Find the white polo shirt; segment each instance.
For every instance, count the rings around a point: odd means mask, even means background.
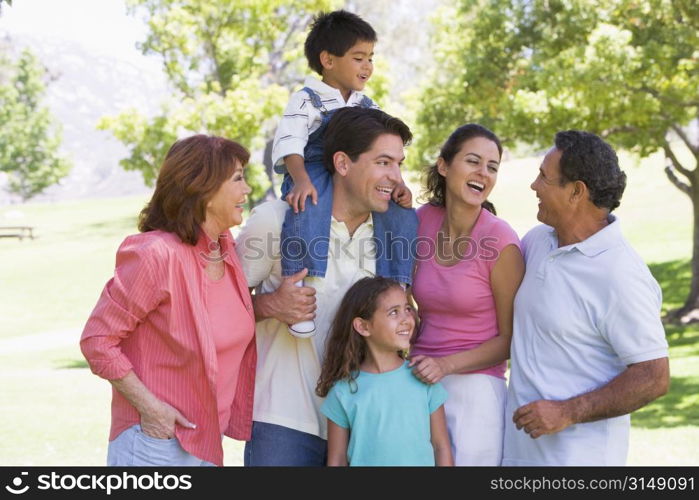
[[[272,159],[276,172],[281,173],[285,171],[283,160],[286,155],[297,154],[304,158],[304,149],[311,133],[318,129],[322,121],[321,111],[313,106],[311,99],[307,92],[302,89],[293,93],[281,118],[275,133],[272,152]],[[353,91],[346,102],[339,90],[313,77],[308,76],[304,82],[304,87],[308,87],[318,94],[326,110],[331,110],[344,107],[358,106],[364,98],[364,93]]]
[[[623,237],[618,220],[610,215],[610,224],[584,241],[559,248],[557,236],[553,228],[543,225],[535,227],[522,240],[527,272],[515,298],[510,381],[507,406],[503,465],[624,465],[626,461],[630,420],[628,415],[570,426],[561,432],[533,439],[523,430],[518,430],[512,421],[514,410],[538,399],[563,400],[592,391],[606,384],[625,370],[627,365],[669,356],[668,347],[660,317],[662,300],[660,288],[643,261]]]
[[[287,325],[272,318],[256,323],[258,358],[255,388],[253,420],[278,425],[327,438],[326,417],[320,413],[321,399],[315,393],[330,327],[341,300],[348,289],[358,280],[375,274],[375,262],[372,219],[370,214],[369,219],[359,226],[351,238],[345,225],[332,217],[327,271],[325,278],[306,278],[305,284],[316,288],[316,334],[308,339],[299,339],[288,333]],[[249,286],[255,288],[257,293],[267,293],[275,291],[281,285],[280,240],[281,229],[288,204],[280,200],[275,200],[260,205],[253,210],[237,239],[236,249]]]

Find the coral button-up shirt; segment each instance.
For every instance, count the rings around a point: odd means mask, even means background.
[[[176,426],[176,437],[185,450],[201,459],[220,465],[224,462],[218,416],[216,383],[218,371],[217,354],[206,302],[207,258],[213,243],[201,229],[199,241],[194,246],[181,242],[177,234],[160,231],[152,231],[127,237],[117,252],[114,277],[108,282],[84,329],[80,345],[93,373],[108,380],[121,379],[132,369],[153,394],[175,408],[198,427],[192,429]],[[238,314],[233,323],[251,335],[242,359],[228,426],[224,434],[235,439],[248,440],[251,432],[254,383],[257,356],[254,338],[254,314],[247,284],[234,248],[235,243],[228,230],[220,238],[226,273],[232,273],[243,308],[231,307],[232,314]],[[113,389],[110,440],[115,439],[122,431],[140,422],[140,414],[119,392]]]

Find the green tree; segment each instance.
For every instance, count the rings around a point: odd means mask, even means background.
[[[440,17],[434,50],[438,69],[421,92],[421,101],[428,104],[419,111],[416,145],[423,163],[432,159],[438,146],[452,129],[466,121],[477,121],[493,129],[511,144],[517,141],[542,146],[551,145],[555,131],[572,128],[583,129],[598,133],[615,146],[633,151],[643,157],[661,149],[665,153],[667,178],[691,200],[694,208],[694,227],[691,290],[683,307],[667,316],[670,321],[690,322],[699,320],[699,142],[687,132],[687,126],[699,117],[699,4],[694,0],[460,0]]]
[[[152,185],[168,148],[177,137],[187,133],[203,132],[231,138],[254,150],[262,149],[273,131],[271,119],[281,114],[291,87],[298,81],[302,66],[304,32],[314,12],[332,8],[333,0],[127,0],[130,14],[143,16],[148,28],[148,36],[140,46],[143,53],[159,56],[173,93],[156,117],[147,117],[135,110],[128,110],[115,117],[105,117],[97,126],[109,130],[130,149],[130,156],[119,163],[126,169],[142,171],[145,182]],[[253,162],[248,169],[248,178],[253,190],[251,200],[259,199],[270,189],[271,167],[265,171],[263,165]]]
[[[28,50],[24,50],[15,63],[6,58],[0,59],[2,80],[0,80],[0,170],[8,175],[9,191],[20,196],[23,202],[40,193],[67,175],[71,167],[70,163],[59,155],[58,150],[61,143],[60,127],[54,121],[47,107],[41,106],[41,101],[46,89],[45,83],[46,73],[36,57]]]

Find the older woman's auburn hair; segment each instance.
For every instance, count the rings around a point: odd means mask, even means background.
[[[232,176],[237,162],[243,166],[247,164],[250,155],[246,148],[236,142],[220,137],[200,134],[176,141],[169,150],[159,172],[154,193],[151,199],[140,213],[138,228],[141,232],[160,230],[177,234],[181,241],[195,245],[199,237],[200,224],[204,222],[206,215],[206,205],[223,183]]]

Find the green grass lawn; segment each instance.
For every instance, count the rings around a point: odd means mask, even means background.
[[[0,208],[0,225],[33,225],[38,239],[21,241],[0,240],[0,372],[0,385],[3,389],[4,426],[0,429],[0,465],[102,465],[105,459],[109,422],[110,384],[91,374],[77,347],[80,330],[113,270],[115,250],[125,236],[135,232],[136,217],[146,200],[138,197],[47,204],[31,204]],[[688,199],[665,180],[660,157],[652,158],[637,166],[631,158],[621,157],[630,182],[618,213],[624,232],[648,263],[663,289],[666,308],[679,306],[689,287],[690,224],[691,208]],[[670,394],[633,414],[629,465],[699,465],[699,344],[699,326],[681,328],[667,328],[671,347],[672,388]],[[511,223],[521,236],[536,223],[536,200],[529,186],[537,172],[539,159],[508,161],[503,165],[492,199],[500,215]],[[242,444],[225,438],[226,465],[242,464]],[[414,194],[420,192],[413,183]]]
[[[134,232],[138,213],[146,201],[143,197],[135,197],[50,204],[34,204],[0,209],[2,225],[30,225],[35,227],[36,240],[0,240],[0,286],[2,290],[0,339],[34,333],[80,327],[94,305],[104,284],[113,271],[115,252],[124,236]],[[23,213],[23,218],[3,220],[3,215],[14,211]]]

